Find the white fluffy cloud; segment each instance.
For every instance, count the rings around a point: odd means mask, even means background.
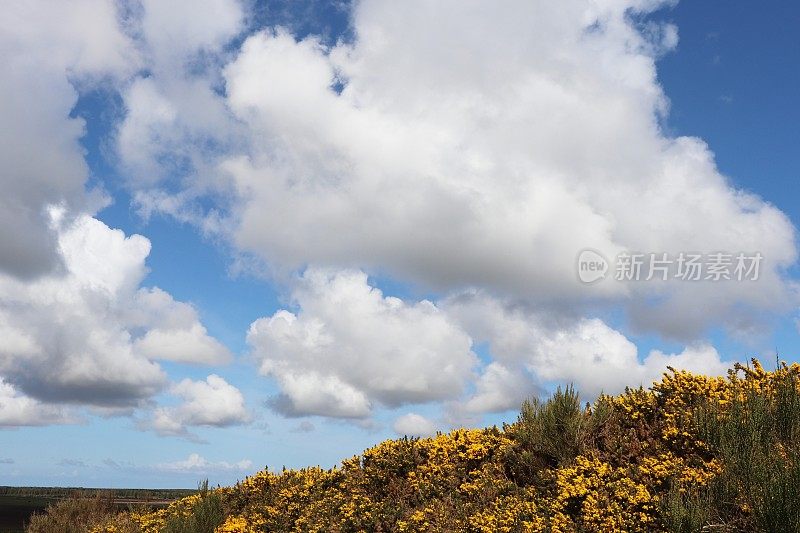
[[[540,392],[532,376],[522,365],[516,364],[507,366],[494,360],[484,368],[475,384],[475,393],[464,403],[463,408],[468,412],[476,413],[497,412],[518,408],[524,400]]]
[[[689,340],[736,315],[741,323],[756,321],[760,311],[786,309],[797,297],[782,275],[783,268],[796,260],[793,226],[782,212],[752,194],[735,189],[716,169],[712,152],[699,138],[665,136],[658,123],[669,106],[657,81],[655,60],[677,42],[675,27],[636,21],[665,2],[571,0],[555,3],[512,1],[499,5],[482,3],[367,0],[356,4],[353,15],[354,41],[327,48],[313,37],[298,41],[284,30],[266,31],[249,37],[225,72],[228,105],[248,129],[249,151],[222,164],[240,193],[231,236],[241,248],[258,253],[275,267],[298,268],[306,264],[352,266],[381,271],[443,291],[475,286],[536,304],[581,307],[585,302],[609,298],[629,305],[635,327]],[[761,279],[753,283],[602,283],[589,288],[577,282],[575,256],[587,246],[613,257],[620,250],[677,254],[681,251],[761,252],[765,259]]]
[[[0,186],[0,368],[6,413],[29,412],[31,421],[60,418],[47,405],[62,401],[111,408],[133,406],[166,387],[168,379],[156,360],[217,364],[230,360],[230,353],[208,334],[193,308],[156,288],[141,288],[150,242],[112,230],[89,216],[103,200],[84,191],[88,171],[79,146],[83,122],[69,117],[80,87],[109,79],[120,92],[126,114],[115,135],[119,163],[141,212],[163,211],[215,233],[282,273],[309,268],[292,286],[293,307],[253,322],[247,337],[261,372],[276,379],[281,391],[272,405],[285,414],[365,418],[377,407],[464,399],[467,412],[507,410],[546,383],[572,381],[588,395],[650,381],[668,364],[716,373],[726,366],[712,346],[696,342],[710,326],[750,327],[764,314],[797,302],[797,290],[782,272],[796,260],[795,229],[782,212],[756,196],[735,188],[716,168],[712,152],[700,139],[667,135],[660,126],[669,106],[656,77],[656,59],[677,44],[677,29],[645,19],[667,0],[565,0],[555,3],[512,0],[503,3],[361,0],[352,7],[353,39],[329,47],[313,36],[300,40],[282,28],[263,30],[230,47],[247,27],[246,1],[222,0],[132,3],[123,14],[112,0],[78,0],[67,5],[35,1],[8,6],[0,23],[0,57],[8,68],[0,90]],[[761,252],[765,260],[758,283],[578,283],[574,270],[577,252],[588,246],[612,257],[620,250],[647,252]],[[181,433],[192,425],[224,425],[243,417],[237,389],[210,378],[204,382],[183,382],[173,390],[185,403],[157,411],[154,424],[162,433]],[[596,303],[626,306],[632,327],[686,340],[690,348],[678,354],[651,353],[642,357],[629,339],[586,311]],[[369,286],[365,272],[378,272],[441,295],[441,301],[403,302]],[[214,395],[232,399],[218,416],[203,420],[197,408]],[[489,342],[492,360],[480,364],[472,350],[475,342]],[[52,205],[64,206],[59,223],[51,221]]]
[[[475,286],[537,306],[568,307],[579,313],[597,299],[627,305],[634,327],[690,341],[720,322],[741,330],[758,322],[765,312],[785,310],[799,299],[781,272],[796,259],[793,226],[781,212],[756,196],[735,188],[716,169],[712,152],[700,139],[668,136],[659,126],[669,104],[657,80],[655,60],[677,44],[677,29],[645,18],[670,2],[658,0],[591,1],[573,0],[551,4],[515,0],[499,6],[477,3],[368,0],[353,4],[353,40],[327,47],[314,35],[299,41],[285,29],[270,29],[249,36],[232,55],[223,46],[245,28],[242,6],[231,0],[209,0],[209,8],[186,28],[176,8],[144,3],[141,40],[150,53],[152,76],[134,81],[124,96],[128,114],[120,130],[118,148],[122,161],[130,167],[138,204],[146,212],[160,210],[227,236],[242,250],[255,253],[276,269],[297,269],[309,264],[380,271],[442,292]],[[613,257],[622,250],[676,254],[682,251],[762,252],[765,262],[758,283],[608,282],[588,287],[576,281],[575,258],[587,246]],[[195,201],[205,194],[221,201],[205,212]],[[182,175],[179,185],[159,188],[160,179]],[[205,62],[191,61],[202,50]]]
[[[72,423],[76,421],[75,417],[67,412],[63,407],[56,405],[47,405],[18,393],[15,388],[0,378],[0,428],[5,427],[34,426],[58,424]]]
[[[196,473],[200,474],[217,472],[234,471],[240,471],[245,472],[252,469],[253,462],[246,459],[233,463],[222,461],[214,462],[208,460],[196,453],[192,453],[186,459],[168,463],[159,463],[155,468],[162,471],[176,473]]]
[[[145,425],[162,435],[194,437],[187,428],[200,426],[211,427],[226,427],[244,424],[250,420],[250,414],[246,408],[244,398],[239,390],[217,375],[212,374],[204,381],[183,380],[172,387],[171,393],[181,399],[182,403],[175,407],[161,407],[156,410],[152,420]]]
[[[352,39],[329,46],[313,35],[300,40],[283,28],[271,28],[251,35],[232,53],[224,45],[244,29],[241,4],[215,0],[209,13],[183,29],[172,8],[144,2],[140,38],[152,64],[150,77],[135,80],[124,93],[127,112],[117,147],[143,211],[160,210],[229,238],[241,252],[254,253],[281,275],[315,265],[291,288],[296,310],[283,310],[255,322],[247,335],[262,373],[276,378],[281,392],[272,405],[288,415],[316,414],[362,419],[377,406],[452,399],[471,389],[464,408],[472,413],[507,409],[551,381],[574,381],[588,396],[650,381],[670,362],[718,373],[724,365],[718,353],[699,341],[712,325],[747,330],[770,312],[787,309],[798,301],[795,285],[782,274],[796,260],[795,229],[784,214],[757,196],[735,188],[716,168],[712,151],[698,138],[671,136],[660,127],[670,105],[657,80],[656,60],[677,45],[677,29],[647,17],[669,1],[643,0],[484,3],[365,0],[352,5]],[[762,252],[764,261],[758,282],[669,282],[579,284],[575,270],[576,255],[588,246],[612,258],[619,252]],[[625,306],[632,328],[684,341],[690,348],[679,354],[641,354],[625,335],[587,313],[598,305]],[[439,303],[398,301],[370,288],[362,272],[378,272],[444,296]],[[490,342],[492,360],[478,366],[471,342]],[[206,194],[217,200],[209,212],[192,203]],[[162,185],[177,174],[181,182]]]
[[[134,78],[122,92],[126,115],[119,127],[116,145],[122,168],[128,176],[135,192],[135,204],[146,217],[153,211],[166,212],[180,219],[198,222],[201,226],[212,225],[207,213],[194,202],[201,195],[223,193],[228,187],[219,180],[214,168],[220,155],[231,151],[238,141],[237,123],[227,109],[222,93],[221,65],[226,59],[225,45],[245,28],[246,14],[239,0],[215,0],[164,2],[157,0],[145,0],[139,13],[137,41],[148,61],[147,75]],[[157,187],[165,184],[181,192],[167,195]]]
[[[669,366],[711,375],[723,375],[733,362],[724,361],[712,346],[702,343],[692,344],[679,354],[667,354],[654,350],[640,360],[636,344],[598,318],[581,318],[573,320],[557,320],[547,314],[530,312],[521,307],[515,307],[484,294],[470,293],[452,297],[440,304],[443,310],[478,342],[487,342],[494,361],[486,367],[477,383],[476,393],[466,404],[468,409],[480,412],[517,408],[523,398],[540,390],[542,385],[573,383],[586,398],[593,398],[601,392],[618,394],[627,386],[650,386]]]
[[[5,3],[0,21],[0,61],[5,68],[0,86],[0,189],[0,271],[22,278],[32,278],[52,270],[58,263],[56,236],[49,224],[47,205],[65,204],[76,210],[92,208],[98,201],[85,193],[84,186],[88,173],[79,141],[84,132],[83,120],[68,116],[79,95],[74,85],[90,88],[105,78],[119,79],[137,67],[138,61],[133,45],[120,29],[116,4],[113,0],[79,0],[68,2],[31,1]]]
[[[127,236],[86,215],[70,220],[60,220],[58,211],[53,211],[53,223],[58,239],[58,248],[63,270],[29,281],[21,281],[8,275],[0,275],[0,329],[4,339],[0,347],[0,375],[23,394],[48,402],[64,402],[109,407],[132,406],[160,391],[166,385],[166,375],[154,360],[161,359],[207,363],[217,363],[228,359],[228,352],[209,336],[198,320],[196,311],[189,305],[175,301],[166,293],[156,288],[138,288],[146,273],[145,260],[150,250],[150,241],[138,235]]]
[[[292,296],[298,308],[296,313],[284,310],[256,321],[250,327],[248,339],[263,374],[274,377],[280,385],[282,394],[273,403],[274,407],[288,415],[319,415],[356,418],[368,416],[375,404],[394,406],[454,398],[460,395],[477,359],[471,350],[471,339],[430,301],[405,302],[393,297],[385,297],[380,290],[370,286],[363,272],[308,269],[293,289]]]
[[[414,413],[409,413],[400,417],[394,422],[393,427],[394,431],[399,435],[413,437],[428,437],[436,434],[437,426],[433,421],[421,415]]]
[[[200,322],[197,312],[192,305],[176,301],[166,292],[157,288],[141,289],[135,295],[130,319],[136,326],[148,328],[145,334],[138,338],[134,344],[135,350],[151,360],[167,360],[198,364],[218,365],[228,363],[232,357],[229,351],[219,342],[208,334],[206,329]]]
[[[296,282],[292,294],[297,311],[281,310],[252,324],[247,338],[262,374],[275,379],[281,392],[271,403],[273,408],[287,416],[317,415],[346,418],[363,418],[371,415],[377,406],[391,407],[440,401],[445,402],[454,417],[466,419],[475,414],[517,409],[525,398],[542,393],[551,384],[573,383],[588,400],[603,392],[616,394],[628,386],[650,385],[670,366],[713,375],[724,374],[733,362],[723,360],[711,345],[696,342],[677,355],[654,351],[640,358],[637,346],[624,335],[597,318],[567,318],[547,312],[534,312],[480,292],[467,292],[438,301],[405,302],[388,296],[368,284],[367,275],[360,271],[310,268]],[[481,364],[472,349],[475,344],[486,344],[489,360]]]

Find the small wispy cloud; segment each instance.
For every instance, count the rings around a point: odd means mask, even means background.
[[[61,466],[80,467],[82,468],[87,466],[85,462],[80,460],[74,459],[65,459],[58,460],[57,466]]]
[[[314,424],[309,421],[305,420],[300,423],[291,429],[290,431],[294,433],[307,433],[315,431],[316,428]]]
[[[198,473],[221,472],[246,471],[251,469],[253,465],[252,460],[246,459],[233,463],[223,461],[213,462],[208,460],[196,453],[191,453],[187,459],[173,462],[160,463],[155,465],[155,469],[163,472],[178,473]]]

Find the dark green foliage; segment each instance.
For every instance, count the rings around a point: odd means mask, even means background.
[[[167,522],[163,533],[213,533],[216,528],[224,522],[225,518],[225,513],[224,504],[222,498],[219,494],[208,489],[208,479],[200,484],[198,488],[200,499],[196,505],[194,505],[189,515],[184,517],[171,517]]]
[[[516,444],[508,456],[508,464],[512,478],[522,485],[527,485],[535,482],[540,471],[545,468],[551,468],[570,461],[582,452],[588,443],[591,416],[588,410],[582,409],[579,394],[569,385],[564,389],[558,388],[550,398],[543,402],[536,397],[524,402],[520,414],[516,423],[505,428]]]
[[[519,417],[517,430],[513,434],[517,440],[553,466],[574,458],[580,453],[581,439],[586,422],[586,417],[580,405],[580,398],[571,385],[562,390],[560,386],[548,401],[542,402],[535,398],[524,402]]]
[[[709,491],[705,490],[687,491],[684,486],[682,492],[677,485],[670,488],[661,503],[661,511],[665,528],[676,533],[693,533],[702,531],[704,526],[708,525],[711,521],[712,515],[712,503]]]
[[[710,452],[722,462],[723,472],[706,487],[679,494],[675,489],[664,500],[664,520],[672,532],[696,531],[698,524],[724,531],[800,532],[800,395],[796,375],[789,374],[776,384],[775,392],[771,396],[750,388],[741,388],[738,395],[726,409],[711,403],[696,411],[695,416],[700,438],[709,445]]]

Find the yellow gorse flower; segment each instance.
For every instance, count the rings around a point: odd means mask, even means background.
[[[759,394],[769,403],[789,379],[800,378],[800,366],[783,364],[770,373],[754,360],[749,366],[737,365],[726,377],[710,377],[672,369],[649,389],[630,389],[615,397],[604,396],[582,413],[593,440],[578,447],[582,451],[572,459],[554,465],[551,458],[523,448],[514,438],[514,424],[503,429],[459,429],[429,438],[387,440],[329,470],[317,467],[277,472],[266,470],[246,478],[233,487],[215,490],[225,503],[226,517],[215,533],[296,532],[365,532],[370,531],[437,532],[461,531],[478,533],[550,531],[554,533],[586,531],[606,532],[665,531],[662,513],[665,495],[674,486],[681,494],[707,486],[720,476],[726,466],[717,455],[701,416],[710,407],[722,420],[750,395]],[[168,508],[145,514],[127,513],[126,520],[137,523],[142,533],[160,533],[170,517],[189,516],[203,496],[196,495],[173,502]],[[775,459],[791,464],[795,456],[789,443],[775,445]],[[92,529],[90,533],[117,533],[115,522]],[[737,504],[744,517],[752,512],[752,504],[745,500]],[[526,479],[512,465],[529,465],[531,472]]]

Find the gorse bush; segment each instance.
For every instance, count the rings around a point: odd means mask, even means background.
[[[688,497],[684,512],[708,515],[707,522],[725,525],[730,530],[800,532],[800,444],[797,439],[800,434],[800,381],[796,372],[784,365],[776,372],[769,375],[758,365],[754,368],[739,368],[752,379],[732,380],[729,400],[722,402],[706,401],[694,412],[699,439],[706,444],[711,454],[720,460],[725,467],[707,486],[694,489]],[[670,513],[680,513],[681,509],[672,509]]]
[[[800,366],[782,364],[769,373],[754,360],[752,366],[737,365],[726,377],[709,377],[671,369],[649,389],[629,389],[617,396],[603,396],[586,406],[572,387],[558,388],[548,400],[531,399],[524,404],[517,420],[501,429],[457,430],[430,438],[387,440],[332,469],[312,468],[257,473],[232,487],[209,490],[206,483],[198,493],[155,512],[110,513],[87,505],[83,522],[72,511],[88,504],[66,503],[38,519],[37,532],[155,533],[358,532],[572,533],[585,532],[800,532]],[[59,528],[65,516],[77,529]]]

